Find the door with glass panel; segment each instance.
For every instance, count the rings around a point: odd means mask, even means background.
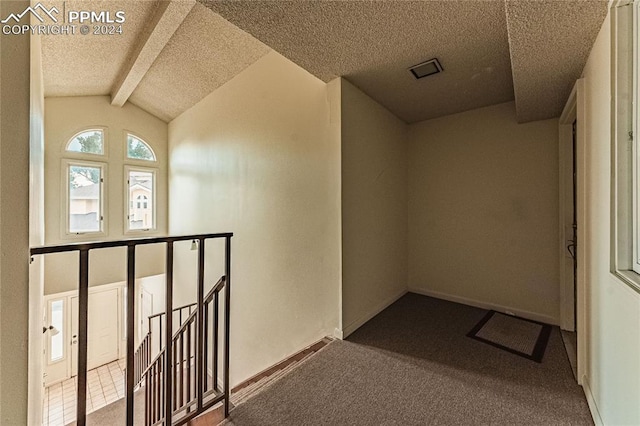
[[[45,302],[46,306],[43,330],[44,346],[44,380],[45,386],[58,382],[67,378],[68,372],[68,353],[70,348],[68,344],[67,312],[68,306],[66,297],[50,299]]]

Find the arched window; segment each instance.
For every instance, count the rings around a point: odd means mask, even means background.
[[[105,223],[103,214],[104,194],[103,188],[106,164],[102,162],[88,161],[88,156],[105,156],[105,145],[104,130],[99,128],[89,128],[77,133],[69,139],[65,147],[66,153],[79,154],[90,154],[81,160],[71,155],[64,162],[67,190],[67,208],[61,211],[65,212],[66,230],[67,234],[77,234],[100,233],[105,231]]]
[[[137,208],[140,209],[147,209],[148,207],[148,200],[147,196],[143,195],[139,195],[136,200],[137,200]]]
[[[151,161],[157,161],[154,153],[150,146],[145,142],[139,138],[128,133],[127,138],[127,157],[130,159],[142,160]]]
[[[100,155],[104,155],[104,132],[100,129],[88,129],[90,130],[85,130],[73,136],[67,144],[66,151],[71,152],[84,153]]]

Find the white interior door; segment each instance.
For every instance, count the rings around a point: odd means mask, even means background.
[[[149,331],[149,324],[148,317],[153,314],[153,294],[142,288],[140,296],[141,297],[140,308],[137,312],[139,312],[140,317],[139,338],[138,342],[143,339]]]
[[[119,322],[118,307],[118,289],[113,289],[90,293],[88,307],[88,333],[87,366],[88,370],[95,368],[118,359],[118,326]],[[71,348],[72,372],[73,376],[77,375],[78,323],[78,296],[71,297],[72,343]]]

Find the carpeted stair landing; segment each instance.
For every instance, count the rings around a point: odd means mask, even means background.
[[[519,356],[466,337],[467,332],[487,313],[483,310],[409,293],[374,318],[345,341],[333,342],[278,379],[237,406],[223,424],[240,426],[263,425],[453,425],[469,424],[538,425],[593,425],[582,389],[576,384],[557,328],[553,327],[544,359],[539,364]]]

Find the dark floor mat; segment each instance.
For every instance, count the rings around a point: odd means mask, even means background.
[[[477,340],[537,362],[541,362],[548,342],[551,329],[550,325],[540,323],[504,314],[494,311],[489,311],[485,317],[466,335]]]

